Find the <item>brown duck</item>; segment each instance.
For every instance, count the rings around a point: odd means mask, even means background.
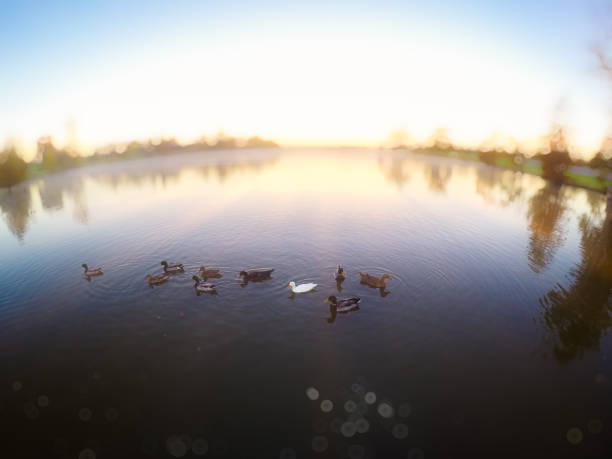
[[[200,277],[205,278],[218,278],[222,277],[220,270],[221,269],[212,269],[210,268],[208,269],[203,266],[200,266],[199,271]]]
[[[386,281],[392,279],[388,274],[384,274],[379,278],[369,274],[360,272],[361,282],[362,283],[372,287],[378,288],[382,288],[382,289],[386,288]]]

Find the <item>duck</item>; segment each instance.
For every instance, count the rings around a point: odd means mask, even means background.
[[[84,268],[85,276],[89,277],[103,275],[103,272],[101,267],[95,268],[89,268],[87,264],[83,262],[82,267]]]
[[[325,301],[325,303],[329,303],[337,312],[347,312],[357,308],[361,300],[359,297],[351,297],[343,299],[338,300],[334,295],[328,297]]]
[[[158,275],[152,275],[148,274],[146,277],[147,282],[148,281],[149,285],[156,285],[161,284],[167,281],[169,276],[165,273]]]
[[[261,268],[257,269],[245,270],[239,272],[239,277],[242,278],[243,282],[252,281],[259,281],[264,280],[269,278],[274,269],[266,268]]]
[[[315,283],[307,283],[298,285],[294,284],[296,283],[292,281],[288,284],[288,288],[290,288],[291,289],[293,293],[306,293],[311,291],[318,285]]]
[[[208,278],[217,278],[222,277],[221,272],[220,274],[220,269],[207,269],[203,266],[200,266],[199,271],[200,276],[205,279]]]
[[[168,262],[164,260],[165,261],[161,261],[160,265],[164,267],[164,272],[167,273],[180,273],[184,272],[184,268],[182,263],[168,263]]]
[[[194,287],[198,292],[213,293],[217,290],[214,284],[206,282],[203,282],[199,277],[194,275],[191,279],[195,281]]]
[[[392,279],[388,274],[384,274],[379,278],[369,274],[360,272],[361,279],[361,283],[366,284],[372,287],[385,289],[386,285],[386,281]]]
[[[345,280],[345,278],[344,269],[340,266],[342,265],[338,265],[336,270],[333,275],[335,280],[341,282]]]

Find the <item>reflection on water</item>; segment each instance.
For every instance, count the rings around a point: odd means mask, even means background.
[[[560,186],[552,183],[546,183],[529,201],[529,209],[527,214],[528,226],[530,234],[528,259],[530,268],[537,273],[544,269],[551,261],[558,248],[563,244],[565,229],[563,217],[567,209],[566,199]]]
[[[388,181],[396,184],[400,190],[404,184],[410,180],[410,168],[411,162],[409,157],[404,154],[396,153],[389,154],[379,155],[378,164],[380,169]]]
[[[22,240],[27,230],[29,220],[32,215],[31,202],[31,193],[30,188],[23,184],[8,190],[0,190],[0,206],[7,228],[20,240]]]
[[[185,456],[238,457],[364,457],[574,457],[604,457],[612,400],[606,381],[612,378],[611,353],[612,212],[602,195],[581,189],[554,186],[536,177],[472,162],[393,151],[253,150],[180,155],[99,165],[48,176],[0,193],[0,244],[7,269],[0,269],[0,359],[0,428],[33,457],[93,457]],[[192,278],[202,265],[221,268],[224,276],[214,281],[218,295],[195,295]],[[185,271],[151,290],[143,276],[159,274],[161,259],[185,262]],[[273,278],[242,287],[237,274],[245,268],[275,267]],[[329,295],[361,297],[360,308],[343,315],[323,303]],[[360,284],[359,271],[393,277],[384,291]],[[317,282],[315,292],[288,298],[287,283]],[[82,262],[104,267],[104,276],[83,282]],[[543,337],[557,359],[540,359]],[[340,263],[347,278],[339,284],[332,275]],[[560,361],[576,370],[560,373]]]
[[[484,198],[488,202],[505,207],[524,198],[525,192],[525,184],[526,178],[523,174],[494,167],[480,167],[478,171],[476,185],[476,192]]]
[[[251,159],[242,154],[238,155],[228,152],[229,160],[213,153],[209,157],[189,158],[194,154],[182,155],[175,160],[161,159],[155,162],[147,161],[129,161],[90,167],[47,176],[43,179],[19,185],[9,190],[0,190],[0,205],[7,227],[19,240],[23,239],[28,227],[29,220],[35,213],[32,195],[39,194],[41,210],[50,213],[64,209],[65,198],[71,199],[73,206],[73,217],[76,222],[87,224],[89,220],[89,210],[85,193],[85,184],[89,181],[109,187],[118,192],[122,187],[152,185],[160,183],[163,188],[179,180],[180,174],[187,169],[197,171],[205,181],[217,180],[221,184],[234,174],[245,172],[256,172],[273,164],[277,158],[275,153],[253,154]],[[194,167],[193,160],[197,163]]]
[[[429,185],[429,189],[436,192],[442,193],[446,193],[446,186],[448,182],[451,177],[451,169],[449,166],[436,164],[430,164],[426,163],[424,170],[424,174]]]
[[[612,195],[607,204],[605,218],[598,224],[592,216],[582,215],[579,225],[581,236],[581,262],[570,272],[571,280],[569,287],[559,285],[540,299],[544,311],[543,316],[546,325],[555,336],[554,355],[559,361],[564,362],[576,358],[581,358],[586,350],[599,350],[601,338],[605,335],[612,325]]]

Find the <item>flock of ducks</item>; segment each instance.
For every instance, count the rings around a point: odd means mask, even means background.
[[[213,269],[200,266],[198,274],[191,277],[194,282],[194,287],[197,293],[216,293],[216,287],[213,283],[207,282],[209,279],[222,277],[220,269]],[[169,263],[164,260],[160,264],[163,268],[163,272],[155,275],[148,274],[145,278],[150,286],[162,284],[168,280],[170,275],[184,273],[185,269],[183,263]],[[358,296],[339,299],[332,295],[325,300],[335,312],[348,312],[357,308],[361,300]],[[270,278],[274,269],[268,268],[259,268],[240,271],[238,277],[242,280],[242,285],[246,285],[249,281],[254,282],[260,282]],[[359,272],[361,283],[381,290],[385,289],[387,280],[392,280],[388,274],[383,274],[380,278],[367,273]],[[291,289],[294,294],[301,294],[311,292],[317,287],[316,283],[297,284],[291,280],[287,287]],[[89,268],[87,264],[82,263],[86,279],[104,274],[102,268]],[[339,265],[332,275],[339,286],[346,278],[344,269]]]

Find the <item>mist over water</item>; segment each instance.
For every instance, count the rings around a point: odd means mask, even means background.
[[[103,164],[46,176],[0,192],[0,361],[0,424],[6,436],[3,447],[21,457],[351,457],[481,457],[605,457],[610,451],[612,401],[611,378],[612,207],[604,195],[578,188],[552,185],[540,178],[470,162],[391,151],[298,149],[261,150],[197,153]],[[215,295],[196,295],[191,278],[201,265],[222,270]],[[160,286],[149,287],[144,276],[161,273],[160,260],[183,262],[186,270]],[[362,297],[358,311],[335,315],[324,301],[329,295]],[[239,270],[260,267],[275,268],[271,280],[240,285]],[[392,276],[384,291],[360,285],[358,272]],[[317,282],[315,292],[291,297],[287,283]],[[103,267],[105,275],[85,280],[81,263]],[[339,287],[331,274],[339,263],[346,269],[346,279]]]

